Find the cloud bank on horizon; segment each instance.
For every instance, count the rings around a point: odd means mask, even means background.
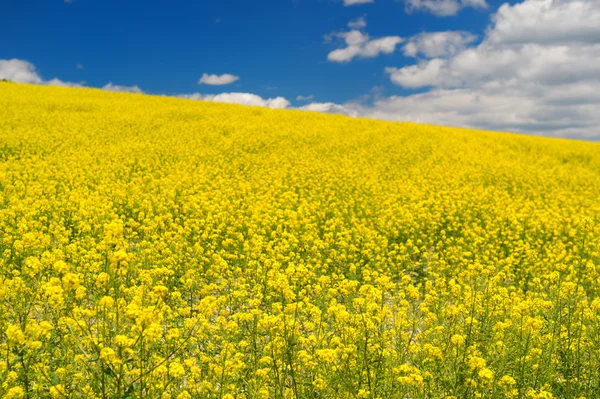
[[[265,99],[255,94],[239,92],[232,92],[228,93],[223,93],[215,95],[213,94],[204,94],[196,93],[179,95],[178,97],[196,100],[212,101],[217,102],[231,103],[252,106],[259,106],[280,109],[288,108],[290,106],[290,102],[286,99],[282,97],[269,98]]]
[[[600,113],[596,112],[600,104],[600,0],[522,0],[515,3],[505,3],[490,13],[488,27],[482,32],[463,30],[420,31],[410,35],[389,34],[370,36],[368,17],[364,14],[346,21],[347,30],[322,33],[326,43],[320,45],[330,49],[322,61],[341,68],[378,59],[388,64],[383,69],[371,71],[398,89],[399,94],[385,95],[379,90],[345,102],[328,101],[321,95],[298,93],[294,95],[298,109],[396,121],[408,121],[575,138],[600,139]],[[263,96],[247,91],[229,92],[176,94],[184,98],[278,108],[291,108],[293,103],[283,96]],[[447,18],[467,9],[485,9],[490,7],[485,0],[403,0],[406,13],[428,13],[441,18]],[[0,78],[26,83],[81,87],[83,83],[65,81],[58,78],[45,80],[31,62],[21,59],[0,59]],[[229,73],[213,74],[203,73],[197,84],[216,87],[240,81],[240,77]],[[106,90],[139,93],[143,90],[136,84],[123,85],[110,82],[100,87]],[[359,10],[378,7],[373,0],[344,0],[343,4]],[[404,58],[402,63],[394,65],[396,58],[387,58],[396,54]]]
[[[491,16],[491,24],[480,42],[476,44],[476,36],[470,32],[454,31],[420,33],[408,39],[402,50],[405,56],[416,58],[416,63],[406,66],[385,68],[385,72],[394,84],[403,88],[425,90],[417,94],[373,98],[371,105],[353,101],[344,104],[316,103],[305,105],[303,109],[390,120],[401,120],[506,131],[524,132],[553,136],[600,139],[600,114],[596,111],[600,105],[600,2],[593,0],[525,0],[513,5],[505,3]]]

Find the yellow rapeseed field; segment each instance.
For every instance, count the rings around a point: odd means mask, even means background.
[[[296,111],[284,111],[143,95],[0,83],[0,398],[294,398],[527,398],[600,398],[600,146],[596,144],[403,123],[391,123]]]

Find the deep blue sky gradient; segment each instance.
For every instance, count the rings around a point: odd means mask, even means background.
[[[345,102],[369,93],[374,86],[381,86],[385,95],[407,94],[412,92],[392,84],[384,71],[386,66],[400,67],[415,62],[401,54],[400,47],[393,55],[384,55],[371,59],[357,59],[345,64],[327,62],[327,54],[340,45],[324,42],[324,35],[338,31],[348,31],[347,23],[352,19],[365,15],[368,25],[365,31],[373,38],[392,35],[408,37],[418,33],[451,30],[466,30],[481,36],[490,22],[490,16],[505,0],[488,0],[488,10],[464,9],[455,17],[439,17],[426,13],[406,14],[402,1],[378,0],[372,4],[344,7],[341,0],[224,0],[202,1],[174,0],[77,0],[67,3],[62,0],[0,0],[0,59],[18,58],[33,63],[44,79],[58,78],[64,81],[85,81],[88,86],[100,87],[109,82],[120,85],[138,85],[146,92],[155,94],[214,93],[237,91],[254,93],[265,97],[284,96],[295,104],[296,95],[315,95],[315,101]],[[209,86],[196,84],[203,73],[219,74],[229,73],[240,76],[240,81],[226,86]],[[83,65],[84,69],[76,69],[77,64]]]

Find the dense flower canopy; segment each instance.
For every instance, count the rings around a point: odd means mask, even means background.
[[[595,398],[600,396],[600,301],[599,295],[600,145],[405,123],[389,123],[330,115],[91,90],[0,83],[0,397],[173,398]]]

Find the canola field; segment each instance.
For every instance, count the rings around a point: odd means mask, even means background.
[[[599,144],[402,123],[391,123],[296,111],[284,111],[152,96],[0,83],[0,398],[205,398],[209,399],[274,398],[394,398],[413,399],[522,398],[600,398],[600,152]]]

